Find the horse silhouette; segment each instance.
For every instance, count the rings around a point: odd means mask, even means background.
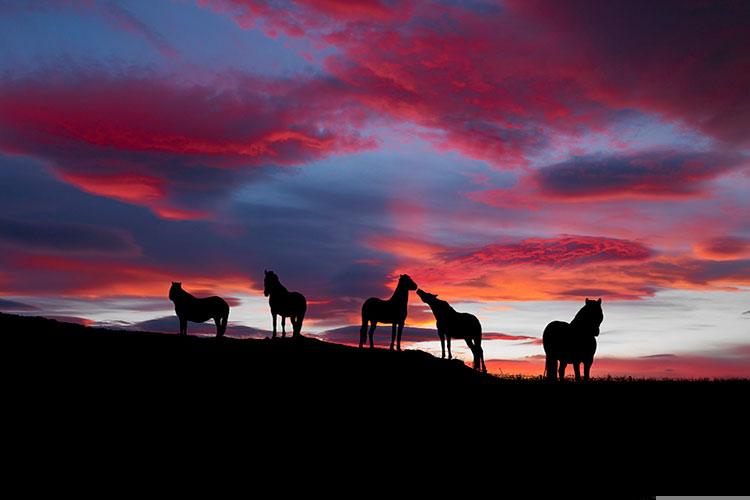
[[[596,337],[599,333],[599,327],[604,318],[601,305],[601,297],[597,300],[590,300],[586,298],[585,304],[570,323],[559,321],[554,321],[548,324],[543,333],[543,345],[546,355],[546,372],[548,380],[555,381],[559,372],[559,381],[563,381],[567,364],[573,364],[576,380],[580,381],[580,363],[584,364],[584,380],[589,380],[590,370],[597,345]]]
[[[169,292],[169,299],[175,304],[175,311],[179,319],[180,325],[180,335],[187,335],[187,321],[202,323],[210,319],[214,319],[217,330],[216,337],[222,337],[225,333],[227,325],[229,312],[229,306],[227,302],[218,296],[213,296],[205,298],[197,298],[185,291],[182,287],[181,282],[172,282]]]
[[[474,356],[474,369],[487,371],[484,361],[483,350],[481,346],[482,332],[481,324],[476,316],[468,313],[459,313],[447,302],[437,298],[439,296],[419,289],[416,292],[423,302],[429,305],[436,319],[437,332],[441,342],[442,358],[445,358],[445,342],[447,338],[448,352],[448,359],[452,359],[451,346],[451,338],[464,339]]]
[[[417,290],[418,286],[407,274],[401,274],[396,288],[390,299],[384,300],[373,297],[366,300],[362,307],[362,321],[359,346],[361,349],[367,337],[367,326],[370,322],[369,335],[370,348],[374,348],[373,335],[378,322],[392,324],[392,336],[390,346],[391,351],[394,347],[394,343],[397,337],[397,350],[401,351],[400,342],[404,325],[407,314],[408,294],[410,290]]]
[[[282,319],[282,337],[285,337],[285,326],[286,318],[289,317],[293,328],[293,337],[297,337],[301,336],[301,329],[306,310],[306,299],[300,292],[290,292],[281,284],[277,275],[272,271],[265,270],[264,283],[264,295],[269,298],[269,303],[273,320],[273,339],[277,334],[277,315],[280,315]]]

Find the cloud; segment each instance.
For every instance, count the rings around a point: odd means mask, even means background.
[[[677,122],[734,148],[748,143],[750,98],[745,90],[750,84],[750,64],[744,54],[750,38],[743,22],[750,14],[750,7],[742,3],[709,3],[674,0],[646,6],[626,1],[602,2],[582,0],[571,3],[508,1],[500,7],[471,3],[441,2],[399,2],[387,12],[383,3],[365,2],[360,3],[285,1],[280,4],[260,1],[220,0],[201,2],[233,15],[241,27],[260,27],[268,32],[306,38],[313,44],[336,48],[324,64],[329,73],[348,85],[362,103],[383,114],[424,127],[424,135],[441,149],[454,150],[504,166],[523,166],[530,156],[566,137],[572,142],[586,133],[607,134],[607,127],[626,111],[658,116],[668,123]],[[613,135],[609,140],[614,144],[620,139]]]
[[[642,152],[575,157],[570,160],[539,169],[532,176],[542,196],[567,199],[605,198],[609,200],[622,197],[635,198],[680,198],[703,195],[707,182],[746,162],[744,156],[718,153],[691,153],[675,151]]]
[[[95,323],[91,326],[118,329],[164,333],[179,334],[179,319],[175,316],[167,316],[133,323],[122,322],[108,323]],[[227,328],[227,336],[235,338],[252,338],[259,339],[270,337],[272,332],[255,328],[240,325],[230,321]],[[210,320],[205,323],[196,323],[190,322],[188,325],[188,333],[192,335],[196,334],[209,335],[216,335],[216,329],[215,324]]]
[[[360,336],[360,326],[352,325],[324,331],[315,336],[327,341],[349,345],[358,345]],[[434,342],[439,341],[439,337],[435,328],[422,328],[405,326],[402,335],[402,342],[410,345],[417,344],[421,342]],[[482,338],[486,341],[492,340],[505,341],[536,341],[540,339],[534,337],[520,336],[495,332],[483,332]],[[374,341],[377,347],[389,347],[392,327],[388,324],[379,324],[375,332]],[[463,339],[454,339],[453,341],[463,343]]]
[[[184,219],[205,217],[207,211],[193,208],[204,204],[207,197],[216,204],[241,182],[247,182],[265,166],[299,165],[331,155],[364,150],[374,146],[373,140],[361,136],[353,125],[362,117],[336,93],[335,87],[320,78],[295,81],[243,76],[223,81],[220,87],[182,85],[165,78],[129,75],[117,77],[98,71],[45,74],[41,71],[35,78],[0,80],[0,150],[13,154],[27,155],[50,162],[61,179],[90,193],[148,207],[165,218]]]
[[[732,236],[725,236],[702,241],[695,245],[694,249],[697,255],[706,259],[723,260],[730,260],[746,258],[750,258],[750,239]]]
[[[88,253],[130,256],[139,254],[140,250],[130,234],[120,229],[114,229],[64,222],[49,222],[25,221],[0,217],[0,243],[6,243],[14,245],[26,251],[43,251],[67,254],[84,254]]]
[[[34,306],[17,301],[0,298],[0,310],[4,311],[17,312],[22,312],[33,311],[39,309]]]
[[[654,253],[641,243],[618,239],[598,237],[566,235],[554,238],[528,238],[517,243],[501,244],[491,244],[465,255],[456,255],[457,259],[451,259],[455,265],[476,266],[486,265],[499,266],[530,265],[557,266],[578,266],[600,262],[635,261],[645,260]]]
[[[403,245],[395,244],[390,246],[398,265],[398,272],[408,272],[422,287],[447,299],[491,301],[560,300],[587,297],[601,297],[605,300],[634,300],[653,296],[658,290],[673,289],[706,290],[738,290],[743,286],[750,285],[750,266],[746,258],[720,261],[695,258],[688,254],[662,254],[639,242],[605,237],[564,235],[550,238],[530,238],[514,242],[489,244],[478,248],[442,247],[427,243],[415,247],[430,250],[423,254],[412,254],[415,243],[409,240]]]
[[[157,31],[148,25],[123,6],[115,3],[83,0],[37,0],[33,2],[27,2],[23,0],[6,0],[0,7],[0,12],[11,13],[22,11],[64,10],[71,9],[82,14],[90,13],[105,21],[110,26],[131,34],[144,41],[164,56],[170,58],[177,57],[178,53],[172,45]]]
[[[512,1],[512,10],[536,25],[538,29],[549,31],[557,42],[556,51],[572,54],[577,63],[578,80],[589,96],[612,107],[654,111],[698,129],[722,141],[735,145],[746,144],[750,137],[747,126],[750,106],[750,97],[744,90],[750,82],[750,61],[743,55],[750,41],[750,33],[744,28],[750,13],[750,6],[743,2],[709,3],[677,0],[640,4],[627,1],[599,2],[595,0],[579,0],[569,3]]]

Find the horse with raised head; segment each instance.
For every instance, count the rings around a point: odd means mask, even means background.
[[[445,358],[445,342],[447,338],[448,352],[448,359],[452,359],[451,346],[451,338],[464,339],[474,358],[473,364],[475,369],[487,372],[483,355],[483,350],[481,346],[482,334],[481,324],[476,316],[468,313],[459,313],[446,301],[438,299],[438,295],[425,292],[419,288],[416,292],[423,302],[429,305],[436,319],[437,332],[441,342],[442,358]]]
[[[272,271],[265,270],[264,283],[264,295],[269,298],[269,303],[273,320],[273,339],[277,334],[277,315],[281,315],[282,331],[282,337],[285,337],[285,326],[286,318],[289,317],[293,328],[293,337],[297,337],[301,336],[301,329],[306,310],[306,299],[300,292],[289,292],[287,288],[282,285],[277,275]]]
[[[417,290],[418,286],[408,275],[402,273],[392,297],[385,301],[375,297],[367,298],[362,307],[362,321],[359,346],[362,349],[368,334],[367,326],[370,322],[369,335],[370,348],[374,348],[373,336],[378,322],[392,324],[392,335],[390,349],[394,350],[394,343],[397,338],[397,351],[401,350],[400,343],[407,313],[408,295],[409,291]]]
[[[180,325],[180,335],[187,335],[187,321],[202,323],[213,318],[216,325],[217,331],[216,337],[222,337],[225,333],[227,325],[229,312],[229,305],[225,300],[217,296],[213,296],[204,298],[197,298],[192,295],[183,289],[181,282],[172,282],[169,292],[169,299],[175,304],[175,311],[179,319]]]
[[[584,380],[588,380],[593,359],[597,346],[596,338],[599,334],[599,328],[604,318],[601,305],[601,298],[594,300],[586,298],[585,304],[579,311],[571,322],[554,321],[548,324],[543,333],[543,345],[546,355],[546,372],[548,380],[555,381],[559,373],[559,379],[563,382],[567,364],[573,364],[576,380],[580,382],[580,364],[583,363],[584,369]]]

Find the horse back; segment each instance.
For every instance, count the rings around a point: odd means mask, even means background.
[[[475,315],[468,313],[461,313],[455,312],[446,318],[438,321],[439,327],[452,338],[465,339],[477,339],[481,338],[481,324]]]
[[[223,298],[216,296],[212,296],[205,298],[191,298],[184,300],[175,303],[175,310],[178,316],[184,317],[189,320],[195,322],[204,322],[214,318],[219,318],[228,316],[229,312],[229,305]]]
[[[362,307],[362,315],[363,321],[376,321],[382,323],[399,323],[405,321],[407,314],[405,304],[401,308],[399,304],[395,303],[375,297],[371,297],[365,301]]]
[[[561,321],[553,321],[547,325],[544,331],[542,340],[544,349],[547,354],[554,354],[558,352],[562,349],[566,335],[569,335],[571,330],[569,323]]]
[[[298,316],[304,314],[306,310],[306,299],[300,292],[291,292],[278,296],[274,294],[270,297],[269,302],[273,313],[282,315],[284,317]]]

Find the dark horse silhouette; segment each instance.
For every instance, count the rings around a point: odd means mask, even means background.
[[[180,335],[187,335],[187,321],[202,323],[210,319],[214,319],[217,330],[217,337],[223,336],[226,330],[229,312],[229,306],[227,302],[218,296],[213,296],[205,298],[197,298],[184,290],[183,291],[181,282],[172,282],[169,294],[169,299],[175,304],[175,311],[179,319],[180,325]]]
[[[275,338],[277,333],[277,315],[280,315],[282,319],[282,337],[285,337],[285,326],[286,318],[289,317],[292,324],[294,337],[301,336],[301,329],[306,310],[306,299],[300,292],[290,292],[281,284],[277,275],[272,271],[266,271],[264,278],[264,295],[269,297],[269,303],[273,320],[273,338]]]
[[[419,287],[407,274],[401,274],[396,288],[390,299],[384,300],[373,297],[366,300],[362,307],[362,321],[359,346],[361,349],[367,337],[367,324],[370,323],[369,334],[369,340],[370,348],[373,348],[373,335],[378,322],[392,324],[392,335],[390,349],[393,350],[397,336],[397,350],[401,350],[400,343],[407,312],[408,294],[410,290],[415,290]]]
[[[580,363],[584,364],[584,380],[589,380],[590,370],[597,345],[595,337],[599,335],[599,327],[603,320],[603,314],[601,304],[601,298],[597,300],[590,300],[586,298],[585,304],[570,323],[559,321],[554,321],[548,324],[543,333],[543,345],[546,355],[546,372],[548,380],[556,381],[559,363],[559,377],[560,381],[564,380],[565,369],[568,363],[573,364],[576,380],[580,381]]]
[[[436,325],[441,344],[442,358],[445,358],[445,339],[447,339],[448,351],[448,358],[452,359],[451,348],[451,338],[464,339],[474,356],[474,368],[486,372],[483,354],[483,350],[481,346],[482,332],[481,324],[476,316],[468,313],[459,313],[445,301],[437,298],[437,294],[431,294],[420,289],[416,292],[423,302],[429,305],[436,319]]]

